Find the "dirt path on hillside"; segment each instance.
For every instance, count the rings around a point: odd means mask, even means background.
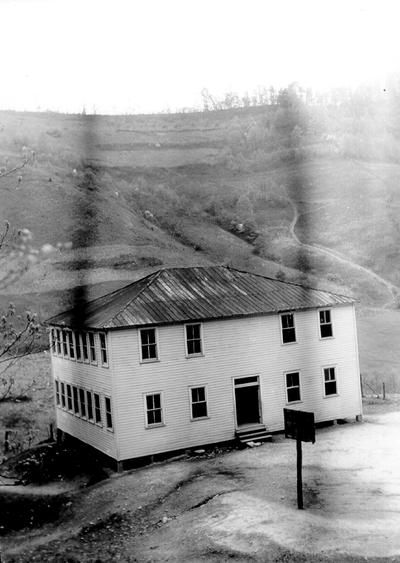
[[[274,442],[257,448],[220,454],[211,458],[200,457],[154,465],[117,476],[76,494],[57,527],[48,525],[35,531],[20,533],[4,538],[2,544],[2,560],[6,563],[16,562],[69,561],[73,562],[108,561],[194,562],[205,561],[225,562],[229,560],[271,562],[295,561],[314,563],[338,561],[350,563],[400,558],[400,451],[396,446],[400,421],[400,411],[371,414],[363,424],[350,424],[318,430],[316,445],[304,444],[303,453],[305,511],[298,511],[296,504],[296,450],[294,441],[276,437]]]
[[[400,288],[390,282],[369,268],[363,266],[353,261],[339,252],[319,244],[315,243],[305,243],[300,240],[295,231],[296,226],[301,215],[295,202],[287,194],[287,200],[293,211],[293,218],[289,226],[289,232],[295,243],[305,249],[315,252],[315,251],[335,259],[343,264],[366,274],[371,277],[380,284],[384,286],[390,295],[390,300],[383,306],[386,308],[390,307],[393,303],[400,291]]]

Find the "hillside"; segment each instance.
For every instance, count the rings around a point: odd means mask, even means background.
[[[91,285],[93,295],[162,266],[223,263],[356,295],[365,305],[393,304],[400,278],[396,266],[400,251],[397,212],[400,202],[397,187],[400,176],[396,137],[382,130],[381,122],[369,115],[369,129],[358,131],[358,152],[349,147],[349,123],[365,123],[364,116],[349,114],[342,108],[303,107],[298,100],[291,105],[255,107],[198,113],[140,116],[97,116],[1,112],[0,117],[0,164],[5,172],[20,165],[28,154],[31,161],[15,173],[0,179],[3,192],[0,221],[9,220],[14,230],[24,226],[33,232],[36,245],[72,242],[72,250],[59,250],[34,267],[15,285],[6,289],[7,298],[16,293],[20,299],[44,301],[45,315],[72,302],[74,286]],[[371,123],[391,151],[362,152],[359,142],[371,133]]]

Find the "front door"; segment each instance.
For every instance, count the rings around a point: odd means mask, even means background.
[[[248,377],[235,379],[235,392],[236,414],[237,426],[256,424],[260,423],[260,412],[259,387],[258,376],[253,377]]]

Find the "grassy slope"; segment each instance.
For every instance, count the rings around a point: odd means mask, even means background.
[[[357,296],[365,306],[382,305],[388,298],[387,291],[368,276],[347,268],[332,258],[308,255],[307,276],[298,271],[299,251],[290,238],[288,229],[294,212],[285,198],[289,194],[297,205],[301,215],[295,231],[302,240],[319,243],[338,250],[396,282],[398,277],[396,265],[399,235],[394,211],[398,203],[396,190],[400,169],[396,164],[361,162],[344,158],[332,151],[323,137],[308,150],[307,156],[285,161],[283,150],[241,152],[244,135],[248,139],[255,126],[262,127],[269,109],[251,108],[247,110],[174,115],[101,117],[36,114],[0,113],[0,166],[9,158],[8,167],[20,163],[22,155],[35,151],[35,162],[21,171],[22,183],[14,176],[0,181],[4,194],[0,214],[0,221],[7,218],[14,227],[24,226],[34,231],[36,245],[74,240],[74,250],[57,252],[35,267],[0,297],[2,305],[11,298],[18,301],[22,308],[37,308],[43,319],[73,304],[74,287],[89,284],[89,296],[96,296],[162,266],[219,263],[227,263],[273,276],[282,270],[288,279],[307,282]],[[259,232],[267,238],[265,259],[254,254],[252,244],[223,229],[208,208],[211,202],[221,213],[244,193],[253,199],[253,219]],[[88,189],[85,175],[88,161],[97,165],[93,185]],[[277,199],[260,198],[259,194],[276,191]],[[91,245],[89,249],[75,247],[78,241]],[[362,330],[374,319],[370,316],[361,325]],[[153,217],[145,216],[146,209],[153,213]]]

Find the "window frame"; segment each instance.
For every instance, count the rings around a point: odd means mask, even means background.
[[[62,356],[62,331],[60,328],[56,328],[56,352],[57,356]]]
[[[166,425],[165,420],[165,415],[163,391],[156,391],[143,394],[144,409],[145,425],[145,429],[149,429],[162,427]],[[160,395],[160,409],[148,409],[147,406],[147,397],[155,396]],[[157,410],[161,410],[161,422],[149,423],[148,420],[148,410],[149,411]]]
[[[79,393],[79,389],[76,385],[72,385],[73,408],[73,414],[76,416],[80,417],[80,406]]]
[[[87,410],[86,395],[86,391],[83,387],[78,387],[79,406],[80,408],[80,417],[83,419],[87,419]],[[83,406],[85,408],[82,408],[82,404]],[[83,400],[82,402],[82,398],[83,396]]]
[[[55,399],[56,405],[57,407],[61,407],[60,383],[56,378],[55,381]]]
[[[297,336],[295,317],[295,313],[293,312],[286,312],[280,314],[280,325],[281,341],[282,345],[288,345],[298,343]],[[288,331],[289,330],[293,330],[294,332],[294,340],[291,340],[286,342],[284,339],[284,331]],[[291,327],[284,327],[283,324],[283,317],[289,317],[287,316],[291,316],[293,320],[293,326]]]
[[[190,414],[190,420],[193,422],[201,420],[205,420],[210,418],[209,412],[208,399],[208,390],[207,385],[195,385],[188,388],[189,392]],[[205,402],[206,410],[206,415],[194,417],[193,413],[193,404],[201,404]],[[202,401],[193,402],[193,398],[192,391],[195,389],[204,389],[204,400]]]
[[[190,323],[185,323],[184,326],[185,351],[186,358],[204,357],[203,323],[199,322],[192,322]],[[200,352],[189,353],[188,346],[189,338],[188,340],[187,327],[198,326],[200,335],[198,339],[190,339],[190,341],[200,341]]]
[[[82,351],[82,347],[80,337],[80,332],[78,331],[73,331],[75,343],[75,358],[77,362],[81,363],[83,362]]]
[[[324,398],[328,398],[335,397],[339,396],[338,385],[338,372],[337,365],[327,365],[322,367],[322,376],[323,386]],[[334,381],[335,383],[335,393],[331,393],[327,394],[326,391],[326,383],[331,383]],[[325,377],[325,371],[327,370],[331,370],[333,369],[334,371],[334,379],[326,380]]]
[[[62,382],[61,380],[60,384],[61,394],[60,393],[61,401],[61,408],[65,410],[66,410],[66,393],[65,382]]]
[[[332,309],[330,308],[325,308],[323,309],[319,309],[318,312],[319,334],[320,341],[321,340],[325,340],[329,339],[334,338],[333,326],[332,315]],[[330,326],[331,332],[332,333],[328,336],[323,336],[322,333],[322,327],[325,326]],[[330,318],[330,322],[326,322],[322,323],[321,320],[321,313],[325,313],[328,312]]]
[[[152,363],[160,361],[159,344],[159,340],[157,327],[142,327],[144,328],[139,328],[138,332],[139,342],[139,351],[140,363],[143,364]],[[156,349],[156,357],[147,358],[143,358],[142,332],[152,330],[153,329],[155,337],[155,342],[154,342]],[[145,346],[149,346],[154,344],[145,344]]]
[[[96,337],[96,333],[93,331],[87,331],[87,335],[88,353],[89,363],[93,365],[98,365],[97,354]],[[93,346],[91,340],[91,336],[93,336]],[[92,351],[94,354],[94,359],[92,356]]]
[[[285,393],[286,397],[286,404],[289,405],[301,403],[303,402],[302,396],[301,375],[301,370],[289,370],[284,372]],[[297,374],[298,376],[298,384],[297,386],[291,385],[293,386],[288,387],[287,380],[287,375]],[[288,394],[289,389],[295,389],[297,388],[299,392],[299,399],[293,400],[289,400],[289,392]]]
[[[66,329],[62,329],[61,331],[62,339],[62,357],[68,359],[69,359],[69,349],[68,332]]]
[[[101,397],[100,393],[94,392],[93,393],[93,405],[94,419],[94,423],[98,426],[103,427],[103,422],[101,404]],[[96,398],[98,398],[98,406],[96,403]],[[99,417],[97,416],[99,413]]]
[[[68,358],[73,361],[76,361],[76,346],[75,342],[74,333],[71,329],[67,329],[67,333],[68,351]]]
[[[72,387],[71,383],[66,383],[66,403],[68,412],[74,413],[73,412],[73,400]]]
[[[111,397],[106,395],[104,397],[104,404],[105,422],[105,426],[106,430],[110,432],[114,432],[113,417],[113,413]],[[108,415],[110,418],[111,425],[109,425]],[[107,407],[107,402],[109,402],[109,410]]]
[[[99,337],[99,342],[100,362],[102,367],[108,368],[109,366],[109,359],[108,342],[107,333],[102,331],[98,333]],[[106,361],[103,361],[103,351],[105,351],[105,353]],[[102,345],[102,338],[104,338],[104,348]]]
[[[95,422],[94,403],[93,396],[93,392],[89,390],[85,390],[86,392],[86,407],[87,421],[93,423]],[[90,404],[90,409],[89,407]]]

